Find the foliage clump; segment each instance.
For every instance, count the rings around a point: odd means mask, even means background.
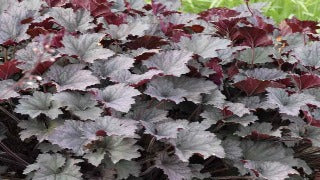
[[[0,39],[2,60],[0,67],[1,126],[0,131],[0,169],[3,178],[24,178],[38,180],[63,179],[71,180],[88,179],[165,179],[173,180],[188,179],[269,179],[274,180],[314,178],[319,167],[320,133],[320,87],[319,63],[320,45],[316,22],[293,19],[284,21],[279,27],[270,19],[261,14],[261,4],[239,6],[234,9],[214,8],[199,14],[179,13],[180,1],[155,0],[150,4],[145,4],[143,0],[89,1],[71,0],[24,0],[0,0]]]

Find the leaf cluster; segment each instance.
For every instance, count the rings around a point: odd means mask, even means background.
[[[136,179],[167,179],[172,180],[205,179],[268,179],[273,180],[314,178],[320,166],[320,74],[319,70],[320,38],[316,33],[317,23],[312,21],[301,21],[297,19],[287,19],[279,26],[261,14],[262,4],[243,5],[234,9],[214,8],[199,14],[182,13],[178,11],[181,5],[179,0],[153,0],[151,4],[145,4],[143,0],[117,0],[113,1],[95,0],[82,1],[78,0],[0,0],[0,42],[1,46],[0,83],[0,172],[3,178],[19,178],[39,180],[70,180],[91,179],[95,180]]]

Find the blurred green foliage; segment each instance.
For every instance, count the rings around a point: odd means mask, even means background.
[[[313,20],[320,21],[320,0],[250,0],[250,3],[261,2],[265,2],[270,3],[264,9],[265,15],[272,17],[275,21],[280,22],[281,20],[295,16],[299,19],[304,20]],[[197,13],[213,7],[227,7],[231,8],[240,5],[244,3],[244,0],[182,0],[182,5],[183,11]]]
[[[279,22],[286,18],[291,18],[289,17],[295,16],[299,19],[304,20],[311,20],[320,21],[320,0],[250,0],[250,3],[262,2],[266,2],[269,4],[263,9],[266,16],[272,17],[275,21]],[[245,0],[182,0],[182,10],[186,12],[198,13],[207,9],[215,7],[227,7],[231,8],[243,4]],[[149,2],[152,0],[147,0],[145,1]]]

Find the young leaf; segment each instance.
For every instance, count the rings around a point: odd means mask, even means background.
[[[294,75],[292,75],[292,77],[294,81],[297,85],[297,87],[301,90],[320,86],[320,77],[318,75],[312,74],[305,74],[300,76]]]
[[[220,140],[213,134],[207,131],[197,131],[185,130],[181,130],[178,134],[177,138],[173,141],[175,146],[176,154],[179,158],[180,160],[184,162],[188,162],[188,160],[192,155],[196,153],[201,155],[203,158],[207,158],[210,156],[224,157],[225,155],[224,149],[221,145],[221,140]]]
[[[96,94],[95,98],[105,104],[106,107],[110,107],[118,111],[124,112],[128,112],[130,110],[131,106],[135,101],[133,97],[136,96],[140,95],[140,92],[132,87],[128,86],[124,84],[114,84],[116,85],[107,86],[105,89],[101,90],[94,90]]]
[[[149,68],[155,68],[162,71],[164,75],[171,75],[179,77],[183,74],[187,74],[190,70],[189,69],[186,65],[189,60],[192,59],[192,53],[184,51],[174,50],[170,50],[172,51],[168,51],[162,52],[151,57],[149,60],[143,61],[143,64],[147,66]]]
[[[147,88],[144,94],[150,95],[150,96],[155,98],[159,100],[160,101],[165,100],[169,100],[173,101],[178,104],[179,103],[183,101],[184,101],[184,97],[188,95],[187,91],[183,89],[177,88],[175,88],[173,83],[167,79],[163,78],[159,78],[155,80],[154,80],[149,83]]]
[[[159,153],[156,159],[155,166],[156,167],[160,169],[167,175],[169,180],[178,180],[189,179],[191,175],[191,170],[188,166],[188,163],[180,161],[178,157],[174,155],[172,156],[167,156],[169,155],[165,152],[160,152],[162,153]]]
[[[201,95],[202,94],[210,94],[211,91],[217,88],[217,87],[212,81],[208,81],[204,79],[200,78],[191,78],[184,76],[179,77],[181,78],[175,77],[168,77],[168,78],[175,86],[175,88],[183,89],[187,91],[188,93],[189,94],[185,97],[190,101],[191,101],[195,103],[200,103],[202,98]]]
[[[58,102],[53,99],[53,95],[49,93],[44,93],[39,91],[35,91],[32,96],[28,95],[19,100],[19,104],[16,107],[15,112],[22,114],[26,114],[30,116],[31,118],[35,118],[41,114],[44,114],[52,119],[53,119],[57,118],[59,114],[62,114],[62,111],[59,109],[61,106]]]
[[[213,58],[218,56],[217,50],[226,49],[231,43],[232,42],[226,39],[222,39],[215,37],[213,37],[209,35],[193,34],[191,38],[185,37],[181,38],[179,43],[177,44],[180,48],[201,56],[204,58]]]
[[[37,136],[36,137],[39,142],[41,142],[48,139],[48,136],[54,128],[62,123],[61,121],[49,121],[47,124],[44,122],[39,121],[35,119],[29,119],[31,120],[26,120],[22,121],[17,125],[22,129],[24,129],[18,134],[20,135],[20,139],[24,141],[24,140],[33,136]]]
[[[136,21],[128,23],[129,24],[122,24],[118,26],[112,24],[107,26],[107,28],[106,33],[110,34],[111,38],[113,39],[122,40],[126,40],[126,39],[129,35],[138,36],[143,36],[145,31],[149,29],[150,27],[150,25],[143,22],[139,20],[136,20]]]
[[[80,121],[68,120],[63,124],[64,125],[59,126],[52,132],[48,138],[48,139],[52,144],[56,144],[60,146],[62,148],[72,149],[75,153],[79,155],[83,155],[85,151],[84,147],[83,146],[91,142],[84,136],[82,129],[84,125],[84,123]]]
[[[115,74],[116,78],[119,73],[117,73],[123,70],[127,70],[133,67],[134,59],[123,55],[119,55],[108,60],[98,60],[94,62],[92,68],[95,74],[103,78],[110,77],[114,74]]]
[[[300,48],[295,48],[293,54],[294,52],[294,56],[300,61],[302,65],[311,67],[318,68],[320,67],[320,63],[317,57],[318,57],[318,51],[320,48],[320,42],[315,42],[308,45],[304,46]]]
[[[267,88],[268,93],[268,97],[267,102],[275,105],[279,108],[280,112],[280,113],[284,113],[288,115],[297,116],[299,113],[300,108],[305,105],[310,104],[318,106],[320,105],[318,101],[316,101],[314,97],[307,94],[301,93],[300,94],[296,93],[289,96],[289,94],[284,90],[286,89],[274,88]]]
[[[147,89],[144,93],[156,98],[160,100],[165,99],[171,100],[177,103],[182,102],[184,97],[188,100],[196,103],[200,103],[202,98],[201,95],[202,93],[207,94],[209,94],[211,90],[215,90],[217,86],[213,83],[209,81],[207,81],[203,79],[191,78],[183,76],[179,77],[174,77],[170,76],[172,77],[163,77],[155,79],[152,80],[148,85]]]
[[[45,73],[45,78],[49,80],[55,84],[58,92],[60,92],[66,90],[84,90],[89,86],[96,84],[100,83],[99,82],[98,78],[92,75],[91,71],[86,70],[82,70],[85,66],[81,64],[70,64],[63,67],[56,65],[51,66],[51,67],[48,72]]]
[[[268,56],[272,54],[273,48],[274,47],[257,47],[253,49],[249,48],[248,48],[240,52],[239,60],[242,61],[246,62],[248,64],[262,64],[274,61]],[[254,50],[254,54],[253,52]]]
[[[146,103],[144,104],[135,104],[132,109],[132,112],[129,112],[126,116],[126,118],[131,119],[133,119],[139,121],[141,120],[142,121],[153,123],[162,121],[165,119],[167,119],[167,111],[153,107],[148,107],[150,106]]]
[[[90,16],[90,12],[84,9],[80,9],[74,12],[74,10],[70,8],[53,7],[50,11],[49,14],[58,24],[64,27],[67,31],[71,32],[80,31],[80,32],[84,32],[94,27],[94,24],[92,24],[93,18]]]
[[[23,173],[26,174],[33,172],[32,179],[37,180],[59,179],[77,180],[81,180],[82,174],[81,172],[80,174],[80,167],[76,165],[78,163],[83,161],[81,160],[73,159],[69,158],[67,159],[60,154],[40,154],[37,158],[36,162],[35,163],[30,165],[25,169]]]
[[[164,72],[160,70],[150,69],[150,70],[146,72],[143,74],[133,74],[128,70],[122,70],[115,73],[111,74],[110,79],[111,81],[120,83],[124,83],[130,85],[134,87],[137,87],[146,83],[150,80],[155,76],[163,73]]]
[[[136,145],[135,146],[136,140],[128,138],[119,137],[113,136],[109,136],[111,137],[105,137],[105,139],[103,141],[105,144],[106,149],[109,154],[111,159],[113,163],[117,163],[121,160],[131,160],[131,159],[140,157],[140,153],[137,151],[141,148],[140,147]]]
[[[63,38],[62,43],[64,47],[57,50],[61,53],[66,54],[72,56],[74,55],[78,57],[78,59],[85,62],[92,63],[95,61],[93,60],[102,59],[106,59],[114,55],[114,52],[99,45],[99,43],[103,38],[106,35],[102,34],[95,33],[93,34],[83,34],[76,38],[76,37],[69,35],[65,35]]]
[[[86,94],[82,95],[80,93],[62,92],[63,93],[55,94],[53,98],[54,99],[59,102],[60,102],[61,106],[67,106],[66,110],[67,109],[75,115],[79,117],[84,120],[89,119],[95,119],[99,117],[103,110],[97,107],[96,108],[97,102],[93,100],[90,94]]]
[[[114,135],[126,137],[134,137],[135,135],[135,131],[136,131],[138,127],[137,126],[138,122],[132,120],[126,119],[120,119],[110,116],[106,116],[98,118],[94,121],[93,121],[85,123],[82,129],[83,133],[90,141],[97,140],[100,138],[96,135],[98,131],[103,131],[109,136]]]
[[[178,130],[182,128],[184,128],[184,126],[175,122],[170,122],[172,121],[164,122],[154,123],[142,121],[141,120],[141,124],[144,126],[145,130],[144,134],[149,134],[153,136],[158,140],[162,139],[177,138]]]

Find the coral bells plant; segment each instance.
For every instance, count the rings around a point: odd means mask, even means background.
[[[98,0],[0,0],[0,30],[1,58],[0,71],[0,175],[4,179],[65,180],[164,179],[174,180],[205,179],[268,179],[272,180],[316,178],[320,167],[320,58],[320,36],[316,34],[317,22],[287,19],[278,26],[270,19],[261,14],[262,4],[245,4],[234,9],[216,8],[197,14],[179,13],[180,4],[178,0],[155,0],[146,5],[143,0],[116,0],[112,1]]]

